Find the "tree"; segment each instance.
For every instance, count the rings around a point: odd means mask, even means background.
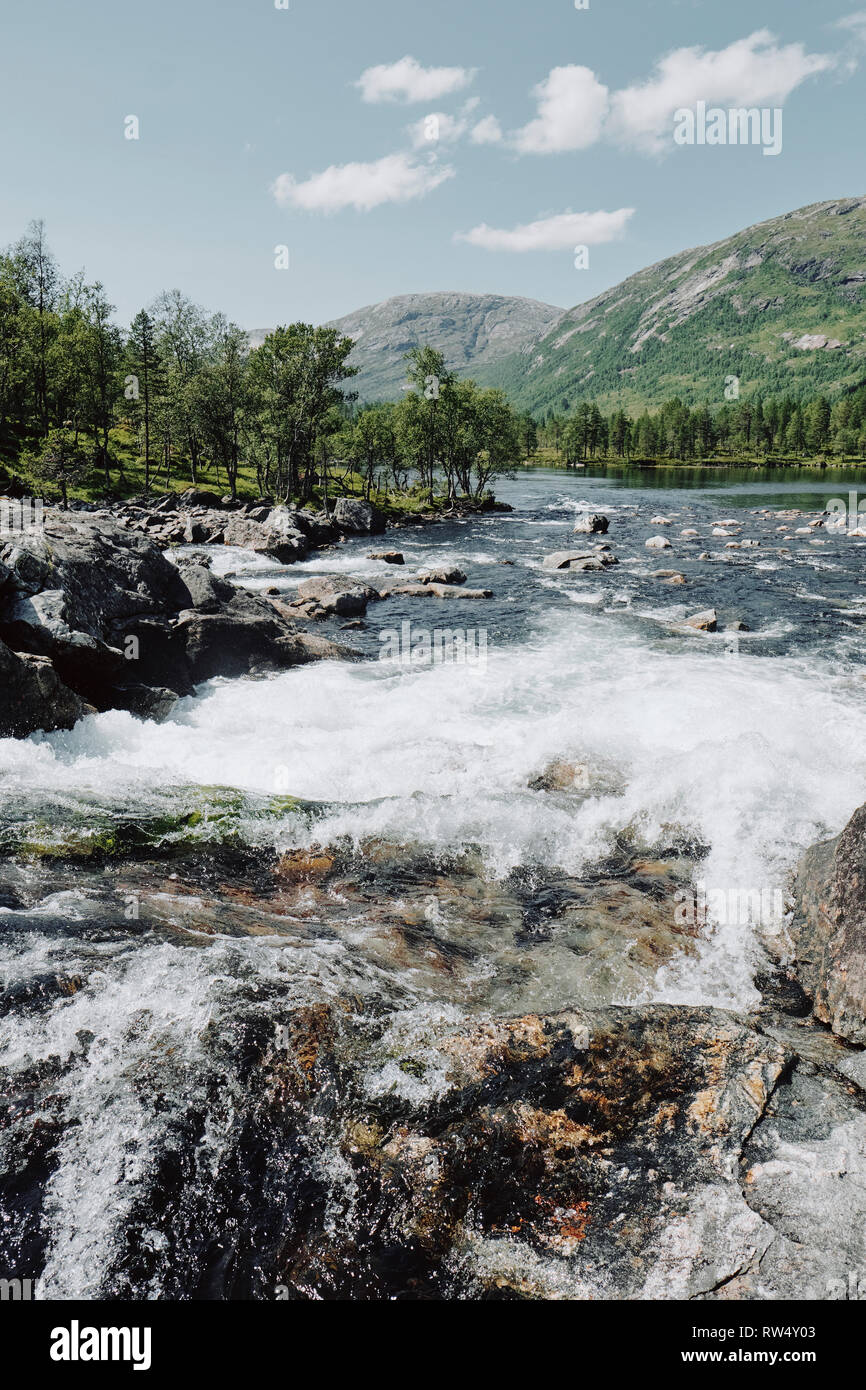
[[[33,370],[34,410],[43,434],[48,434],[50,416],[49,391],[49,359],[50,347],[57,330],[55,310],[60,287],[60,274],[55,260],[47,245],[43,221],[34,219],[29,225],[26,232],[13,249],[12,257],[19,289],[31,312],[25,316],[25,327]]]
[[[132,380],[127,379],[125,392],[133,417],[139,420],[143,428],[145,471],[145,489],[149,491],[151,476],[151,430],[154,412],[154,401],[161,375],[161,359],[156,346],[155,324],[146,310],[141,310],[132,321],[126,347],[126,357]]]
[[[242,434],[248,406],[248,390],[246,356],[247,335],[238,326],[222,320],[211,359],[192,379],[189,386],[190,425],[216,464],[218,480],[220,464],[224,467],[232,498],[236,498]]]
[[[304,500],[309,500],[314,482],[317,443],[331,409],[343,399],[337,385],[357,373],[345,363],[355,343],[334,329],[300,323],[275,329],[250,355],[249,366],[258,438],[257,447],[273,461],[275,489],[286,503],[299,494],[302,470],[304,475]]]
[[[36,452],[25,451],[21,458],[21,466],[25,474],[41,484],[60,487],[63,508],[68,508],[68,489],[84,483],[92,468],[92,459],[73,431],[62,429],[52,429]]]

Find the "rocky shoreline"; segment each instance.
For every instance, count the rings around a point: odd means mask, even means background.
[[[234,545],[285,565],[351,537],[381,535],[386,520],[371,503],[339,498],[331,516],[262,502],[244,505],[195,490],[182,495],[104,508],[82,504],[73,510],[46,509],[42,527],[0,538],[0,737],[25,737],[36,731],[69,728],[86,714],[118,707],[143,717],[165,718],[178,698],[190,694],[198,683],[220,676],[260,675],[319,659],[358,660],[354,651],[306,630],[307,620],[363,612],[369,600],[395,594],[483,597],[433,573],[422,583],[359,588],[315,580],[302,587],[301,601],[290,605],[256,596],[211,573],[208,546]],[[403,517],[402,524],[426,524],[498,505],[489,503]],[[200,555],[184,554],[176,566],[163,553],[180,544],[202,546]]]

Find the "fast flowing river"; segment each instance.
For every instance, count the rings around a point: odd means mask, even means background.
[[[846,499],[857,478],[825,473],[568,473],[535,470],[497,489],[514,511],[391,533],[385,540],[406,555],[402,572],[367,556],[383,542],[357,541],[283,569],[236,550],[213,552],[213,568],[258,591],[276,586],[287,596],[305,577],[336,572],[369,581],[455,563],[490,600],[391,599],[369,605],[364,628],[323,628],[369,658],[361,664],[322,662],[262,680],[212,681],[159,725],[116,711],[84,720],[72,731],[1,742],[0,1059],[2,1066],[0,1273],[37,1279],[40,1297],[272,1297],[282,1259],[274,1232],[290,1228],[302,1169],[324,1227],[358,1221],[346,1159],[328,1139],[328,1108],[341,1105],[341,1080],[290,1145],[269,1126],[260,1059],[292,1026],[293,1010],[341,1004],[353,1095],[411,1095],[438,1086],[437,1036],[467,1019],[606,1002],[668,1001],[750,1008],[766,940],[748,912],[711,909],[688,950],[641,963],[556,923],[582,884],[599,886],[625,852],[660,860],[715,899],[784,902],[802,848],[839,830],[866,796],[866,750],[859,741],[866,695],[866,540],[824,528],[798,534],[835,496]],[[422,663],[394,659],[394,640],[421,645],[441,627],[467,631],[471,660]],[[608,541],[619,562],[600,572],[547,571],[541,560],[556,549],[586,550]],[[590,510],[611,519],[607,537],[572,535],[575,519]],[[716,633],[683,629],[684,617],[714,607]],[[672,548],[647,550],[645,539],[661,533]],[[278,890],[267,864],[283,865]]]

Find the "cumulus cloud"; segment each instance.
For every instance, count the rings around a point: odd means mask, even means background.
[[[472,143],[479,145],[500,143],[503,137],[501,125],[495,116],[490,115],[481,119],[473,128],[470,136]]]
[[[635,84],[613,94],[607,133],[619,141],[657,153],[669,145],[673,114],[678,108],[694,107],[699,99],[711,106],[781,106],[794,89],[809,77],[837,66],[833,55],[809,54],[801,42],[779,45],[771,32],[764,28],[721,49],[710,51],[695,47],[677,49],[660,60],[646,82]]]
[[[464,89],[474,78],[476,70],[459,67],[438,67],[425,68],[409,55],[394,63],[374,66],[365,70],[355,85],[360,89],[363,101],[370,103],[397,101],[408,103],[437,100],[442,97]]]
[[[513,142],[519,151],[527,153],[553,153],[586,148],[598,141],[608,110],[609,98],[608,90],[588,67],[571,65],[553,68],[548,76],[532,90],[537,102],[537,116],[513,136]]]
[[[622,208],[612,212],[602,211],[575,213],[567,212],[509,229],[497,229],[483,223],[465,233],[457,233],[454,238],[488,250],[518,252],[568,249],[578,245],[600,245],[620,238],[635,209]]]
[[[675,110],[704,101],[710,106],[781,106],[792,92],[809,77],[839,67],[839,55],[809,53],[801,42],[782,44],[765,28],[716,51],[691,46],[678,49],[661,58],[648,78],[612,93],[588,67],[573,65],[556,67],[532,90],[538,107],[535,118],[511,135],[510,142],[520,153],[545,154],[585,149],[605,138],[655,154],[669,147]],[[856,42],[866,34],[866,11],[860,11],[835,25],[847,30]]]
[[[272,192],[278,204],[308,211],[334,212],[350,207],[366,212],[385,203],[403,203],[425,195],[453,176],[454,170],[433,160],[421,162],[409,153],[397,153],[366,163],[357,162],[332,166],[300,182],[288,173],[281,174],[273,183]]]

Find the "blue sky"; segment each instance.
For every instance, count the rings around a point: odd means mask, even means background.
[[[136,6],[110,0],[0,0],[0,245],[16,239],[32,217],[44,217],[51,245],[68,274],[81,267],[103,281],[124,323],[162,289],[176,287],[251,329],[302,318],[316,323],[394,294],[449,289],[519,294],[569,307],[649,263],[807,203],[866,192],[863,154],[866,11],[850,0],[591,0],[587,11],[566,0],[292,0],[285,11],[269,0],[151,0]],[[672,141],[672,110],[697,102],[784,108],[784,145],[777,158],[752,147],[677,147]],[[572,242],[590,242],[589,269],[575,269]],[[289,246],[290,269],[274,268],[274,247]],[[140,139],[125,139],[124,119],[138,116]],[[429,140],[425,117],[439,114],[439,139]]]

